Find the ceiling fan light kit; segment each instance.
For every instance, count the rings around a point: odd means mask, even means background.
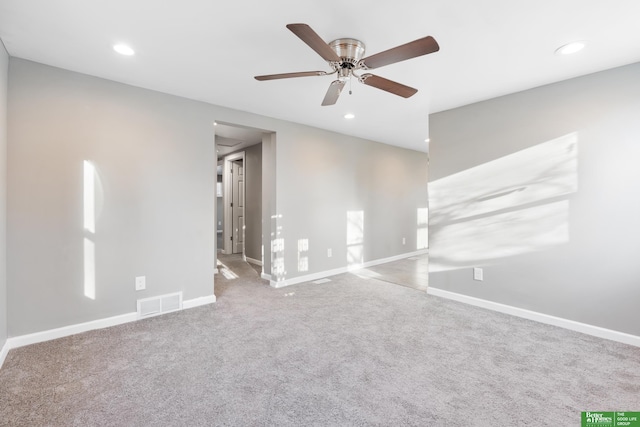
[[[254,76],[257,80],[261,81],[301,77],[336,75],[337,79],[331,82],[323,100],[322,106],[334,105],[337,101],[344,86],[352,77],[356,78],[359,82],[405,98],[412,96],[416,93],[417,89],[410,87],[370,73],[356,74],[356,71],[365,71],[439,51],[438,43],[430,36],[363,58],[365,53],[365,44],[357,39],[347,38],[337,39],[327,44],[306,24],[288,24],[287,28],[291,31],[323,58],[331,66],[332,71],[310,71]]]

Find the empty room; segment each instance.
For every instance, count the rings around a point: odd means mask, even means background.
[[[640,38],[638,1],[486,2],[433,0],[386,3],[345,2],[155,1],[0,0],[0,425],[15,426],[640,426],[640,167]]]

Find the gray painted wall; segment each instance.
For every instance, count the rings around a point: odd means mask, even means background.
[[[11,57],[9,67],[8,203],[8,336],[16,336],[135,311],[135,299],[182,290],[186,299],[210,295],[213,291],[216,162],[213,138],[213,121],[238,124],[270,132],[263,141],[262,209],[266,272],[271,273],[271,258],[282,259],[286,279],[347,265],[347,210],[364,211],[364,237],[361,251],[365,261],[415,251],[416,207],[426,206],[426,154],[415,152],[305,126],[129,86]],[[88,235],[83,226],[83,163],[91,160],[97,168],[96,232]],[[96,300],[84,295],[85,260],[83,239],[90,238],[95,246]],[[307,271],[299,271],[298,239],[308,239]],[[271,256],[271,235],[285,239],[285,250]],[[147,275],[147,291],[134,292],[134,277]],[[326,247],[333,247],[333,258],[326,258]],[[406,234],[407,245],[400,244]]]
[[[262,257],[262,172],[262,143],[245,148],[245,202],[245,256],[260,261]]]
[[[623,67],[435,114],[430,117],[431,146],[430,161],[430,286],[626,333],[640,335],[640,296],[638,255],[640,251],[640,169],[637,164],[640,154],[640,63]],[[484,282],[472,281],[473,266],[484,267]]]
[[[4,345],[8,336],[7,319],[7,301],[6,250],[6,216],[7,208],[6,204],[7,200],[6,194],[7,180],[6,169],[7,163],[6,159],[7,141],[7,97],[9,56],[0,39],[0,350]]]
[[[272,279],[286,280],[307,274],[358,265],[364,262],[386,258],[418,250],[417,235],[425,228],[418,224],[418,211],[427,208],[427,154],[346,136],[335,138],[335,134],[317,129],[311,129],[284,141],[278,137],[277,152],[277,218],[276,230],[278,237],[284,239],[284,263],[279,271],[272,267]],[[327,249],[332,249],[332,257],[328,257]],[[406,243],[401,244],[404,236]]]
[[[15,336],[136,311],[136,299],[182,290],[186,300],[213,294],[214,258],[214,221],[216,169],[211,113],[199,103],[12,58],[9,77],[8,218],[8,263],[9,335]],[[95,233],[84,229],[84,160],[95,164]],[[146,275],[146,291],[135,292],[134,277]],[[86,296],[84,287],[95,279],[95,299]]]

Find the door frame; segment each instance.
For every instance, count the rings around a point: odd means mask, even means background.
[[[221,250],[223,254],[233,254],[233,249],[231,239],[233,232],[233,223],[231,203],[232,199],[232,188],[233,182],[231,168],[232,170],[232,162],[239,160],[243,160],[243,166],[245,166],[245,151],[235,152],[224,157],[223,166],[223,213],[224,217],[223,228],[223,246]],[[242,254],[243,260],[245,256],[245,249],[243,244]],[[242,231],[244,235],[244,228]]]

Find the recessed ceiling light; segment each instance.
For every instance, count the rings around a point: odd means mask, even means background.
[[[555,53],[558,54],[563,55],[567,55],[575,53],[581,50],[585,47],[585,43],[581,41],[575,41],[577,42],[572,42],[564,45],[556,49]]]
[[[123,44],[117,44],[113,46],[113,48],[116,52],[126,56],[131,56],[135,54],[135,52],[132,48],[127,45]]]
[[[431,142],[430,141],[430,138],[426,138],[425,141],[427,143]]]
[[[355,115],[351,113],[348,113],[344,115],[344,118],[347,119],[351,119],[355,118]]]

